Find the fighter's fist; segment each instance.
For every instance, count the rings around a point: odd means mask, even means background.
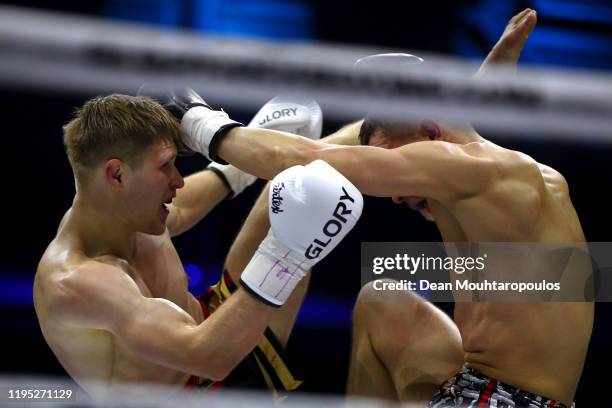
[[[231,120],[225,112],[213,110],[195,91],[187,87],[157,87],[145,84],[139,90],[138,94],[151,97],[156,100],[181,121],[181,125],[184,135],[184,144],[192,150],[200,153],[209,159],[225,163],[215,154],[219,143],[226,132],[230,129],[237,126],[243,126],[241,123]]]
[[[151,84],[143,84],[138,91],[138,95],[143,96],[147,96],[159,102],[162,106],[176,117],[179,121],[183,119],[184,114],[193,107],[198,106],[202,106],[211,109],[209,105],[193,90],[185,86],[175,88],[167,87],[157,87]]]

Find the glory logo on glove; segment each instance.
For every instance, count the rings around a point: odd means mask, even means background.
[[[279,119],[285,117],[298,117],[298,110],[297,106],[292,108],[286,108],[278,110],[272,112],[267,114],[258,121],[258,126],[263,127],[268,123],[274,121],[272,120]]]
[[[355,203],[355,200],[349,195],[344,187],[341,187],[343,194],[340,198],[333,213],[333,218],[327,221],[323,228],[323,234],[329,238],[327,241],[322,241],[317,238],[315,238],[312,244],[307,249],[305,255],[308,259],[314,259],[318,257],[324,249],[332,240],[336,236],[342,231],[343,225],[347,223],[348,219],[344,216],[352,214],[353,210],[349,208],[350,204],[343,202],[348,199],[350,203]]]
[[[322,131],[322,112],[320,107],[317,102],[311,99],[296,95],[279,95],[266,103],[257,113],[249,124],[250,127],[255,127],[271,129],[292,133],[307,137],[313,139],[319,139]]]
[[[243,286],[260,299],[272,305],[279,306],[284,303],[302,277],[317,263],[333,250],[355,225],[361,214],[363,205],[363,198],[354,185],[325,161],[317,160],[305,166],[294,166],[280,173],[272,182],[269,194],[269,213],[271,228],[240,278]]]

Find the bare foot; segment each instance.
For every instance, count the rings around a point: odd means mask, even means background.
[[[477,75],[481,75],[489,68],[494,65],[507,65],[515,69],[522,51],[529,36],[535,27],[537,20],[537,14],[534,10],[527,8],[516,15],[510,20],[500,38],[496,44],[489,53],[478,71]]]

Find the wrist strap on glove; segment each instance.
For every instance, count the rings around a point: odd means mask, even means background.
[[[241,275],[240,282],[246,290],[265,303],[278,308],[283,305],[301,279],[307,274],[312,265],[304,260],[299,260],[299,255],[274,238],[273,232],[270,230],[253,257]]]

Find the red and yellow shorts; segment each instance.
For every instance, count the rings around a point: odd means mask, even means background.
[[[223,381],[217,382],[195,376],[191,377],[187,385],[189,387],[208,388],[231,387],[235,388],[267,390],[271,391],[275,398],[281,398],[289,391],[294,390],[302,384],[301,380],[296,380],[286,361],[285,351],[272,331],[267,327],[264,334],[254,350],[247,355],[239,364]],[[227,271],[224,271],[219,282],[211,287],[198,299],[201,305],[205,318],[215,311],[237,288]]]

